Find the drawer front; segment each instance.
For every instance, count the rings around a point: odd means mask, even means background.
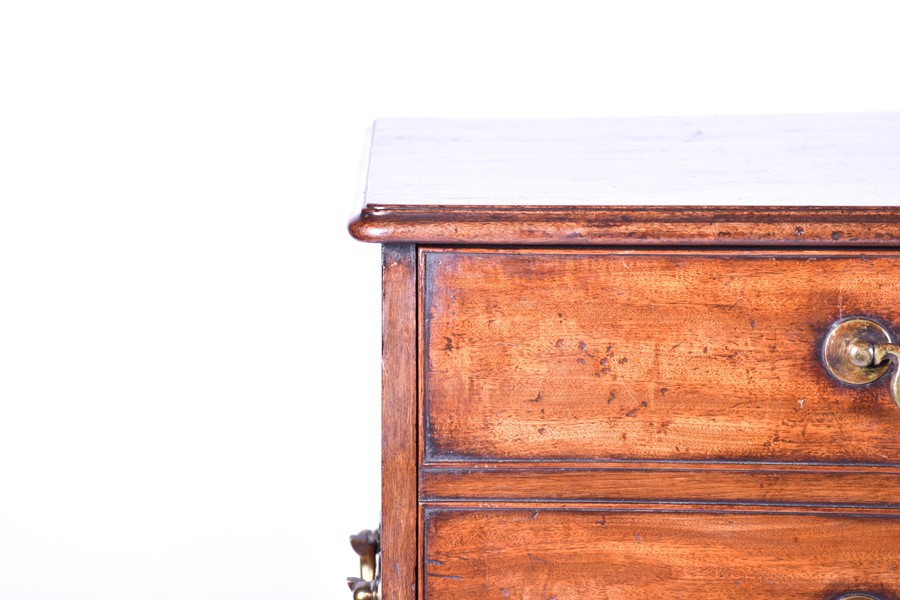
[[[632,509],[555,509],[541,507],[524,509],[497,509],[427,508],[424,514],[424,600],[613,599],[680,598],[705,599],[739,598],[834,599],[850,592],[867,593],[875,598],[894,600],[900,593],[900,518],[896,515],[853,515],[829,513],[766,514],[758,512],[693,512],[689,510],[649,512]]]
[[[726,252],[509,249],[498,251],[423,249],[420,255],[421,280],[423,453],[425,462],[656,460],[900,465],[900,413],[882,380],[861,388],[842,385],[825,373],[821,357],[822,341],[832,322],[854,314],[873,317],[900,333],[900,256],[895,253],[740,251]]]

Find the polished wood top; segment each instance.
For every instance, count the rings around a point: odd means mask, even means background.
[[[574,120],[478,120],[388,119],[374,123],[365,179],[363,212],[351,225],[351,232],[361,240],[382,242],[560,244],[774,244],[809,245],[840,243],[855,245],[894,245],[900,238],[900,113],[787,116],[669,117]]]
[[[618,118],[583,120],[483,120],[385,119],[374,124],[365,195],[365,205],[543,205],[566,206],[621,205],[824,205],[841,206],[849,204],[888,205],[900,203],[900,113],[823,115]]]

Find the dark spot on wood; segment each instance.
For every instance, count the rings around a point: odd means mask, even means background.
[[[582,352],[588,356],[593,358],[595,356],[594,355],[587,351],[587,345],[585,342],[581,341],[579,343],[579,348]]]
[[[616,393],[615,391],[611,391],[607,400],[607,404],[611,404],[616,398]]]
[[[660,389],[661,395],[665,396],[669,389],[664,387]]]
[[[832,240],[838,241],[843,235],[843,232],[841,231],[834,231],[831,235]]]
[[[634,408],[626,413],[626,416],[631,417],[635,416],[638,412],[639,409],[638,408]]]
[[[587,363],[586,362],[584,358],[578,358],[576,362],[579,364],[583,365]]]
[[[600,363],[602,365],[607,365],[609,362],[609,357],[606,357],[602,359],[601,358]]]
[[[751,328],[751,329],[755,329],[756,325],[756,324],[755,320],[751,318],[749,321]]]
[[[565,341],[561,338],[560,338],[556,340],[555,345],[557,348],[561,348],[563,346],[564,342]]]
[[[703,351],[705,355],[706,354],[707,354],[709,350],[709,348],[708,347],[704,347]]]
[[[445,351],[450,352],[454,349],[453,347],[453,343],[452,338],[448,337],[444,337],[445,341],[444,349]]]
[[[595,524],[600,524],[598,525],[605,526],[606,524],[606,520],[605,515],[601,515],[600,519],[595,521]]]
[[[624,222],[631,222],[633,221],[632,217],[631,217],[628,215],[622,214],[624,215],[620,215],[620,220]]]
[[[604,368],[600,370],[600,374],[608,374],[611,370],[611,368],[609,367],[604,367]]]
[[[543,392],[539,391],[536,397],[530,400],[529,401],[529,402],[536,403],[541,402],[542,398],[542,393]]]
[[[628,362],[628,358],[627,357],[623,357],[623,358],[619,360],[619,364],[624,364]]]
[[[741,350],[732,350],[730,353],[725,355],[724,358],[730,361],[734,361],[743,354]]]
[[[723,231],[719,231],[717,234],[717,235],[719,238],[730,237],[730,232]]]
[[[795,228],[794,233],[795,236],[800,237],[804,235],[804,230],[803,228],[799,226]]]
[[[607,350],[608,353],[612,353],[614,348],[614,346],[612,345],[608,345],[606,350]]]
[[[540,427],[538,430],[539,434],[543,435],[545,433],[546,429],[544,427]]]
[[[641,404],[642,407],[646,407],[647,406],[647,402],[646,401],[642,401]]]

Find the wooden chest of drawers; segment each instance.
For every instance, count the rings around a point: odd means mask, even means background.
[[[900,115],[567,121],[386,121],[374,126],[364,210],[350,225],[356,238],[383,243],[383,518],[380,533],[355,536],[354,545],[363,557],[364,577],[350,581],[356,597],[390,600],[664,598],[726,598],[895,599],[900,597],[900,383],[896,374],[900,320]]]

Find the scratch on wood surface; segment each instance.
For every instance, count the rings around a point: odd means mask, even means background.
[[[531,563],[532,570],[534,570],[534,565],[536,561],[543,564],[547,564],[548,562],[547,560],[540,557],[532,554],[528,551],[527,555]]]
[[[636,398],[629,388],[625,382],[621,382],[620,384],[621,386],[632,400],[636,400]]]

